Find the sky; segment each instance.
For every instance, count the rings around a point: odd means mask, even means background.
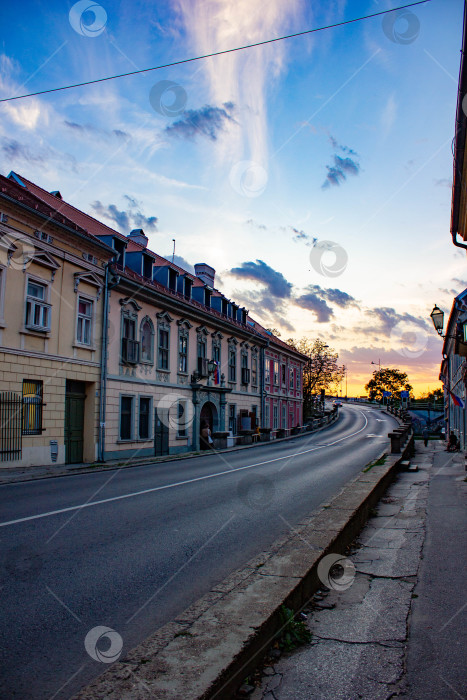
[[[175,261],[187,268],[202,261],[216,269],[216,287],[243,305],[266,327],[277,328],[283,338],[320,338],[339,353],[339,362],[347,367],[348,394],[361,395],[377,364],[406,371],[417,394],[437,388],[442,346],[428,316],[436,302],[449,315],[453,297],[467,287],[465,254],[450,243],[452,156],[463,15],[463,0],[433,0],[412,8],[278,42],[114,80],[0,104],[0,172],[6,176],[12,169],[50,191],[59,189],[64,199],[127,235],[132,228],[144,228],[151,250],[170,258],[175,240]],[[324,1],[284,0],[170,0],[160,4],[141,0],[60,2],[27,1],[2,7],[0,99],[152,67],[346,21],[404,5],[383,0]]]

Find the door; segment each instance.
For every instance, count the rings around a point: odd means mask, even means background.
[[[85,386],[85,382],[71,381],[67,380],[66,384],[65,407],[65,459],[66,463],[78,463],[83,461],[84,418]]]
[[[154,446],[155,456],[161,456],[169,454],[169,429],[167,425],[161,420],[157,413],[157,409],[155,409],[155,419],[154,442]]]

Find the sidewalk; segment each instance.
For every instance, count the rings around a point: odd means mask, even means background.
[[[394,697],[402,697],[411,700],[467,698],[467,670],[466,659],[467,639],[467,488],[464,454],[448,454],[438,441],[431,441],[427,448],[417,441],[417,454],[411,463],[419,466],[419,472],[402,472],[388,490],[347,557],[356,573],[344,590],[335,590],[339,583],[331,578],[331,589],[323,589],[314,596],[306,623],[312,635],[311,643],[267,666],[261,684],[250,696],[253,700],[385,700]]]

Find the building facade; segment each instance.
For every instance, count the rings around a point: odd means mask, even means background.
[[[33,443],[42,449],[35,453],[25,441],[22,459],[35,464],[50,463],[51,427],[46,420],[53,421],[53,438],[58,444],[57,463],[182,453],[201,448],[200,431],[207,424],[218,444],[235,444],[236,437],[250,434],[258,428],[270,429],[273,437],[302,424],[302,370],[307,358],[270,333],[248,315],[248,311],[215,288],[215,270],[205,263],[196,264],[194,275],[150,250],[145,233],[140,228],[123,235],[65,202],[59,192],[49,193],[15,172],[4,182],[48,213],[53,232],[41,232],[40,246],[55,259],[43,284],[50,285],[50,293],[44,290],[44,300],[55,294],[51,329],[37,329],[21,342],[38,353],[36,368],[29,354],[26,362],[36,375],[42,365],[47,366],[47,386],[56,387],[52,402],[51,389],[43,390],[43,435]],[[84,401],[82,451],[70,447],[68,417],[73,392],[79,405]],[[66,248],[65,235],[57,236],[54,220],[76,233],[79,255]],[[34,379],[23,368],[13,387],[17,393],[23,379]],[[15,347],[12,337],[21,333],[8,323],[9,335],[4,338]],[[31,226],[28,236],[34,238],[37,227]],[[31,261],[33,272],[40,262]],[[31,286],[29,292],[42,293]]]
[[[114,254],[109,248],[59,212],[59,192],[53,209],[30,193],[19,178],[0,177],[0,466],[12,465],[23,466],[57,463],[92,461],[96,459],[98,442],[101,338],[103,311],[102,299],[105,282],[105,266]]]

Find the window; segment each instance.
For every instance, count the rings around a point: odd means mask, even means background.
[[[230,347],[229,350],[229,362],[228,366],[229,374],[229,382],[236,382],[236,351],[234,347]]]
[[[25,322],[26,328],[42,331],[46,331],[50,330],[50,324],[51,306],[46,301],[48,288],[46,284],[42,284],[30,279],[27,285],[26,313]]]
[[[278,361],[274,361],[274,384],[277,385],[279,384],[279,363]]]
[[[282,373],[282,382],[281,380],[282,386],[284,386],[286,385],[286,365],[284,364],[283,363],[281,367]]]
[[[188,353],[188,336],[180,334],[179,337],[179,358],[178,371],[182,373],[187,373],[188,371],[187,359]]]
[[[159,328],[159,338],[158,361],[158,369],[169,370],[169,330],[164,328]]]
[[[258,362],[257,355],[252,355],[252,360],[251,358],[252,365],[251,369],[252,379],[252,383],[253,385],[257,385],[257,364]]]
[[[187,437],[188,411],[187,405],[187,401],[184,400],[179,402],[177,407],[178,411],[178,418],[177,422],[178,430],[177,435],[184,438]]]
[[[150,439],[150,421],[151,399],[148,397],[139,397],[139,439]]]
[[[216,344],[213,344],[212,350],[213,354],[212,359],[220,365],[221,357],[221,350],[220,346],[217,342]]]
[[[270,360],[266,360],[265,363],[265,384],[269,385],[270,383],[270,379],[271,375],[270,370]]]
[[[40,380],[23,380],[22,390],[23,412],[23,424],[22,431],[23,435],[38,435],[42,434],[43,393],[43,382]]]
[[[290,390],[293,390],[294,386],[294,372],[293,368],[290,368],[289,373],[289,386]]]
[[[136,339],[136,327],[137,317],[127,315],[123,315],[122,320],[122,335],[121,358],[124,363],[135,364],[139,362],[139,344]]]
[[[203,337],[198,337],[197,346],[197,357],[200,358],[205,359],[206,357],[206,339]]]
[[[236,433],[237,428],[236,421],[236,405],[234,404],[229,404],[229,419],[228,423],[229,429],[232,433],[234,436]]]
[[[77,343],[88,345],[91,345],[92,339],[92,326],[93,304],[92,302],[80,296],[78,298],[78,309],[77,324],[76,339]]]
[[[296,369],[295,370],[296,388],[296,390],[300,390],[300,369],[298,368]]]
[[[120,411],[120,440],[131,440],[133,432],[132,427],[133,399],[133,397],[129,396],[121,396]]]
[[[286,405],[284,402],[282,405],[282,427],[283,429],[287,428],[287,414]]]
[[[141,355],[141,362],[152,364],[153,362],[153,340],[154,332],[152,323],[150,319],[147,317],[142,320],[140,331]]]
[[[264,427],[266,428],[270,428],[270,406],[268,400],[265,404],[264,423]]]
[[[275,405],[273,407],[273,429],[277,429],[278,427],[278,407],[279,406]]]

